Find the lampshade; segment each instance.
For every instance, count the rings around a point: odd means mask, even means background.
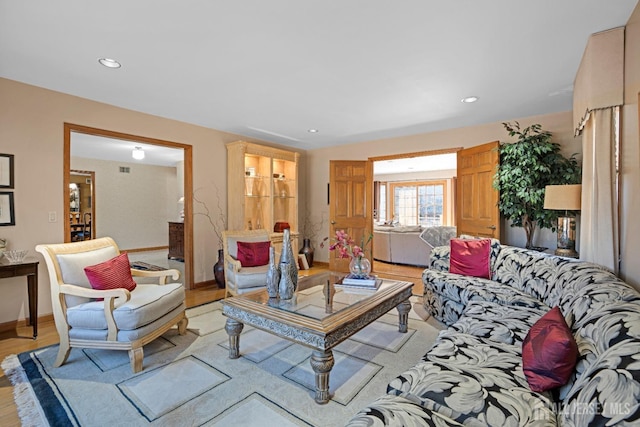
[[[145,153],[143,149],[141,147],[137,146],[136,146],[132,152],[132,157],[137,160],[141,160],[145,158]]]
[[[574,185],[549,185],[545,187],[544,209],[557,210],[581,210],[581,184],[576,184]]]

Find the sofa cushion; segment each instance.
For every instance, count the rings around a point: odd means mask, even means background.
[[[484,278],[491,279],[490,253],[490,239],[484,239],[472,240],[464,239],[451,239],[450,244],[450,266],[449,270],[451,273]]]
[[[640,300],[632,301],[612,301],[592,306],[588,313],[573,325],[574,335],[580,352],[575,371],[575,380],[560,389],[560,397],[568,400],[575,399],[580,402],[593,401],[602,403],[611,402],[615,394],[611,394],[610,390],[619,390],[621,396],[630,391],[634,392],[636,396],[640,395],[640,314]]]
[[[253,267],[265,265],[269,264],[269,249],[271,245],[271,241],[249,242],[237,241],[237,258],[243,267]]]
[[[135,330],[156,320],[182,304],[185,298],[184,286],[178,282],[164,285],[151,285],[139,284],[131,294],[130,300],[119,306],[114,310],[114,319],[119,330]],[[67,320],[70,328],[101,330],[107,330],[107,325],[104,313],[104,302],[93,301],[72,307],[67,310]]]
[[[457,321],[470,301],[486,301],[499,303],[503,305],[513,305],[541,309],[546,311],[550,308],[540,301],[523,292],[514,289],[509,286],[487,279],[455,275],[445,272],[435,271],[427,269],[423,272],[424,294],[424,300],[425,308],[437,319],[449,325]],[[431,305],[435,300],[435,304]]]
[[[405,397],[401,396],[383,395],[372,403],[358,412],[349,422],[346,426],[357,427],[373,427],[392,426],[413,427],[436,426],[445,427],[452,426],[460,426],[461,424],[439,413],[425,407],[416,402],[409,396]]]
[[[441,332],[436,342],[422,361],[390,382],[387,390],[388,394],[396,395],[420,402],[423,407],[432,408],[452,419],[466,425],[523,425],[536,421],[555,420],[552,395],[548,392],[537,393],[530,390],[522,370],[520,347],[496,342],[449,330]]]
[[[504,305],[496,302],[478,301],[471,301],[464,310],[461,318],[449,328],[459,332],[490,340],[507,344],[521,345],[533,324],[546,313],[546,310],[536,308],[513,305]]]
[[[538,392],[550,390],[565,384],[569,381],[575,367],[578,351],[576,342],[559,308],[556,306],[538,320],[531,328],[523,342],[522,354],[523,360],[523,370],[531,389]]]
[[[266,276],[269,266],[267,265],[252,267],[244,267],[233,276],[232,280],[237,290],[266,286]]]
[[[108,290],[122,288],[132,292],[136,287],[136,283],[133,279],[129,259],[127,253],[123,253],[111,259],[95,265],[85,267],[84,270],[90,284],[93,289],[102,290]]]

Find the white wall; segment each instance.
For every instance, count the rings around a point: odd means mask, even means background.
[[[640,93],[640,2],[636,7],[626,27],[625,34],[625,88],[624,105],[622,109],[621,166],[621,264],[620,275],[622,279],[640,289],[640,233],[640,223],[637,216],[640,211],[640,142],[639,116],[638,105]]]
[[[95,205],[96,213],[93,223],[96,237],[111,236],[122,250],[168,246],[168,222],[178,220],[179,206],[177,167],[146,165],[138,163],[119,162],[73,157],[71,161],[71,169],[95,171]],[[120,166],[130,167],[130,173],[123,173],[119,171]]]
[[[62,221],[63,206],[64,122],[191,145],[193,149],[193,189],[200,189],[198,195],[210,206],[215,206],[216,200],[213,185],[217,186],[222,190],[220,202],[226,213],[226,143],[244,138],[239,135],[219,131],[121,108],[5,79],[0,78],[0,153],[15,154],[15,204],[16,226],[0,227],[0,236],[8,239],[10,248],[30,249],[30,255],[41,262],[39,269],[39,315],[52,313],[48,276],[42,257],[33,250],[38,243],[64,242],[64,227]],[[194,233],[194,282],[213,280],[213,266],[217,260],[217,239],[207,219],[200,214],[193,217]],[[24,319],[29,308],[24,277],[0,280],[0,323]],[[58,221],[49,223],[48,212],[56,212]]]
[[[396,138],[391,138],[307,151],[307,169],[308,183],[306,203],[315,217],[322,215],[328,216],[328,208],[326,196],[326,188],[329,181],[329,160],[365,160],[370,157],[382,156],[460,147],[467,148],[493,141],[511,142],[516,139],[509,137],[501,122]],[[573,137],[572,116],[571,112],[558,113],[524,118],[516,118],[504,120],[509,121],[518,120],[521,126],[525,127],[535,123],[540,123],[543,129],[550,131],[553,135],[553,140],[561,145],[563,154],[567,156],[576,153],[582,153],[581,140]],[[512,228],[503,223],[502,242],[518,246],[524,246],[526,240],[524,231],[520,228]],[[555,249],[557,240],[556,235],[549,230],[539,231],[534,239],[534,244]],[[314,258],[324,262],[328,261],[328,245],[322,248],[314,241],[315,251]],[[328,235],[328,221],[326,227],[318,241]]]

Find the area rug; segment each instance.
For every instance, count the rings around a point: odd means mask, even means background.
[[[2,366],[15,387],[14,394],[23,425],[82,426],[116,425],[139,426],[335,426],[344,425],[357,412],[376,398],[384,394],[389,381],[419,361],[435,340],[441,326],[432,319],[424,321],[412,310],[407,334],[398,333],[398,313],[393,310],[333,349],[335,364],[330,375],[331,401],[324,405],[315,404],[314,375],[309,363],[311,350],[254,328],[245,327],[240,337],[240,359],[228,358],[228,338],[224,328],[226,318],[222,315],[220,301],[188,310],[189,332],[181,337],[174,328],[144,348],[144,371],[132,375],[127,352],[89,349],[73,349],[66,364],[59,368],[52,368],[58,349],[57,345],[6,357]]]

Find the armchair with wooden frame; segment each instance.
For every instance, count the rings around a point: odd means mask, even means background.
[[[243,267],[237,256],[237,242],[257,242],[270,241],[270,235],[267,230],[261,229],[259,230],[229,230],[223,231],[223,244],[225,276],[225,296],[241,294],[265,288],[266,284],[266,277],[268,269],[268,264],[254,267]]]
[[[179,277],[179,270],[147,271],[131,270],[132,276],[153,277],[158,278],[158,284],[138,284],[132,291],[122,288],[103,290],[92,289],[84,269],[112,259],[121,253],[113,239],[107,237],[91,240],[58,244],[40,244],[36,248],[44,257],[49,275],[54,319],[60,342],[58,354],[54,366],[58,367],[65,363],[73,347],[124,350],[128,350],[131,367],[135,374],[143,369],[143,346],[152,341],[176,325],[179,334],[185,335],[188,321],[185,315],[185,291],[182,283],[166,283],[167,276],[176,281]]]

